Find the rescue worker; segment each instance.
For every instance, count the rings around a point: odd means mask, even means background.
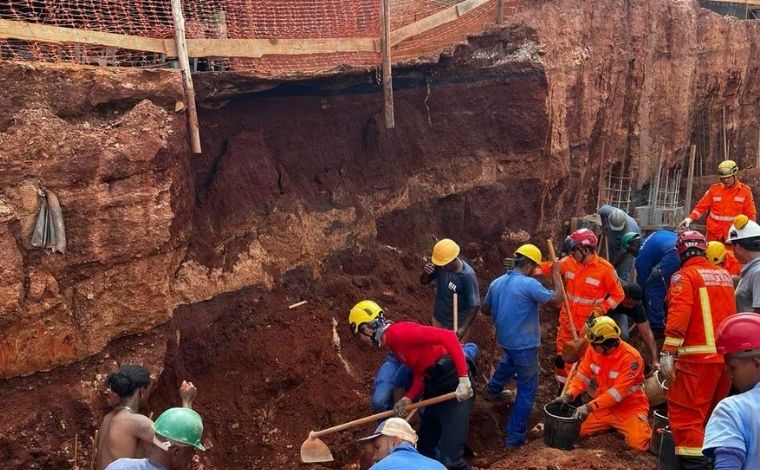
[[[170,408],[160,415],[152,427],[155,435],[150,446],[146,452],[146,458],[135,459],[131,458],[121,458],[108,465],[105,470],[186,470],[195,456],[196,451],[206,451],[201,442],[203,431],[203,425],[201,416],[193,410],[188,408]]]
[[[651,329],[656,339],[664,339],[665,317],[665,299],[672,275],[680,268],[680,261],[675,250],[676,233],[668,230],[657,230],[641,241],[640,248],[638,244],[629,245],[630,252],[636,257],[635,266],[637,277],[637,282],[643,290],[643,302]]]
[[[389,418],[378,426],[373,434],[357,441],[361,444],[372,446],[374,464],[369,470],[390,470],[405,469],[426,470],[446,470],[444,466],[436,461],[420,454],[416,448],[418,437],[414,430],[406,420],[399,418]]]
[[[574,410],[573,418],[584,420],[580,432],[584,436],[613,429],[622,434],[627,444],[637,450],[644,451],[648,449],[652,432],[648,420],[649,403],[643,390],[644,374],[644,361],[636,349],[620,339],[620,329],[613,319],[607,316],[592,318],[588,323],[585,335],[590,344],[579,364],[576,375],[571,379],[566,392],[555,399],[553,403],[569,403],[584,393],[592,382],[596,384],[596,391],[592,400]]]
[[[737,175],[739,168],[735,161],[725,160],[718,165],[717,173],[721,182],[710,186],[703,197],[699,200],[689,215],[679,224],[679,228],[687,229],[692,222],[698,220],[709,211],[706,220],[706,236],[708,241],[719,241],[724,242],[731,225],[736,216],[742,214],[746,215],[752,220],[756,220],[756,210],[751,189],[748,185],[740,182]]]
[[[622,246],[622,239],[625,234],[631,232],[640,234],[640,229],[636,221],[623,210],[609,205],[603,205],[597,211],[601,219],[605,237],[609,248],[608,259],[615,269],[620,279],[627,282],[631,277],[631,273],[634,263],[634,257],[625,250]]]
[[[580,333],[586,321],[592,316],[604,315],[619,304],[624,297],[623,289],[611,264],[596,254],[597,237],[591,230],[583,228],[575,231],[566,238],[562,250],[569,255],[560,260],[560,271],[564,279],[568,301],[576,331]],[[570,329],[568,315],[563,304],[559,317],[559,326],[556,339],[555,378],[560,384],[564,384],[569,371],[572,366],[564,361],[561,353],[566,342],[572,340],[572,333]],[[541,263],[540,270],[544,276],[549,276],[553,263],[550,261]]]
[[[740,278],[736,288],[735,297],[738,310],[746,312],[760,312],[760,225],[741,214],[735,220],[729,232],[727,242],[733,246],[737,261],[743,265],[740,274]]]
[[[671,384],[667,396],[669,420],[676,452],[683,470],[710,469],[709,463],[702,453],[705,424],[714,406],[727,395],[730,384],[724,371],[721,358],[716,354],[715,327],[728,317],[736,313],[732,279],[724,269],[712,265],[705,257],[707,241],[701,233],[694,231],[686,231],[678,235],[676,249],[681,261],[681,269],[673,276],[667,298],[668,310],[664,344],[660,357],[660,371]]]
[[[760,314],[752,313],[741,313],[730,317],[722,322],[716,332],[716,344],[719,354],[722,354],[730,376],[739,394],[723,399],[717,406],[710,417],[706,427],[703,448],[703,453],[714,461],[714,470],[741,470],[760,469]]]
[[[710,241],[707,245],[706,256],[711,263],[715,265],[723,268],[733,276],[739,276],[742,266],[738,261],[732,250],[727,250],[725,245],[718,241]]]
[[[614,320],[621,330],[621,339],[628,342],[629,334],[629,318],[633,320],[638,332],[646,346],[650,356],[651,366],[657,370],[659,367],[659,357],[657,353],[658,348],[646,314],[642,304],[643,292],[641,288],[638,284],[627,282],[622,283],[625,296],[622,302],[614,309],[609,312],[608,316]]]
[[[514,254],[514,269],[499,277],[490,284],[482,309],[484,314],[491,315],[499,344],[505,353],[485,387],[484,398],[491,400],[500,397],[505,385],[515,376],[517,384],[517,394],[513,409],[507,424],[507,434],[505,444],[506,448],[515,448],[524,444],[530,413],[534,404],[539,382],[539,360],[540,334],[538,306],[552,302],[556,304],[562,300],[560,262],[554,262],[552,266],[552,274],[554,281],[554,291],[549,290],[544,287],[534,278],[530,276],[541,262],[542,256],[540,251],[535,245],[526,244],[519,247]]]
[[[432,324],[438,327],[449,329],[453,329],[453,293],[458,295],[458,327],[457,334],[460,339],[464,337],[477,314],[480,306],[480,297],[477,279],[474,270],[469,264],[459,257],[460,248],[452,239],[442,239],[434,245],[430,263],[426,264],[420,277],[421,284],[427,284],[434,280],[436,281],[436,290]]]
[[[457,399],[426,407],[421,417],[418,446],[419,452],[426,457],[437,458],[448,470],[468,470],[472,468],[464,461],[464,451],[468,432],[470,411],[475,400],[472,386],[477,348],[473,343],[464,346],[470,353],[468,358],[453,331],[411,322],[393,323],[385,318],[381,307],[371,300],[365,300],[356,304],[350,311],[348,320],[353,334],[391,352],[405,365],[411,369],[414,376],[410,390],[393,406],[398,417],[405,417],[407,413],[406,406],[421,395],[425,399],[454,391]]]

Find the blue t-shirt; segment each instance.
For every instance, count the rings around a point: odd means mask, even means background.
[[[760,469],[760,382],[752,389],[740,394],[725,398],[719,402],[709,419],[705,431],[705,436],[703,446],[703,453],[711,458],[715,449],[721,447],[735,448],[743,452],[746,456],[745,470]]]
[[[480,298],[477,279],[473,268],[466,262],[462,259],[463,267],[462,272],[454,272],[446,269],[438,268],[429,276],[436,281],[436,294],[434,308],[434,318],[445,327],[449,328],[453,328],[453,306],[452,297],[453,291],[449,288],[449,283],[455,284],[458,297],[458,304],[459,324],[461,325],[464,319],[462,315],[467,309],[480,305]]]
[[[383,459],[371,467],[370,470],[446,470],[446,467],[434,460],[424,456],[419,453],[414,446],[407,442],[403,442],[395,448]]]
[[[511,270],[494,280],[489,287],[484,303],[491,308],[491,313],[500,346],[504,348],[516,350],[540,347],[540,335],[538,309],[538,305],[547,304],[554,296],[554,292],[545,288],[535,279],[515,270]]]
[[[641,246],[635,262],[638,283],[643,286],[651,273],[652,269],[671,251],[674,252],[677,235],[675,232],[667,230],[658,230],[653,233],[644,239]]]
[[[164,467],[155,465],[147,458],[140,459],[120,458],[108,465],[105,470],[166,470]]]

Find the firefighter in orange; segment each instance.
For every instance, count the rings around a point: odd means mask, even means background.
[[[597,237],[591,230],[583,228],[571,233],[564,242],[563,251],[569,255],[560,260],[560,270],[566,286],[567,297],[576,331],[580,333],[586,321],[591,317],[604,315],[622,301],[625,295],[614,268],[611,263],[596,254]],[[562,359],[561,353],[565,344],[573,338],[570,328],[568,315],[563,304],[559,319],[559,326],[556,339],[555,378],[561,384],[565,384],[571,365]],[[549,261],[541,264],[540,268],[544,276],[551,275],[553,262]]]
[[[644,380],[644,361],[639,352],[632,346],[620,339],[621,330],[611,317],[602,316],[591,319],[588,323],[585,336],[591,345],[586,351],[579,364],[576,375],[571,378],[567,391],[552,402],[569,403],[584,392],[593,381],[597,387],[593,400],[575,409],[573,417],[585,420],[581,427],[581,435],[584,436],[613,429],[622,434],[627,444],[634,449],[644,451],[648,449],[652,432],[648,420],[649,403],[642,388]]]
[[[716,349],[714,329],[723,320],[736,313],[733,282],[727,271],[710,263],[705,256],[707,245],[705,237],[697,231],[686,231],[678,235],[676,242],[676,250],[681,262],[681,269],[673,275],[667,298],[668,312],[665,331],[666,338],[660,357],[661,372],[671,384],[667,395],[670,424],[678,458],[682,469],[710,469],[709,463],[702,453],[705,426],[712,410],[719,401],[727,396],[730,384]]]
[[[726,249],[726,246],[722,243],[718,241],[711,241],[707,243],[706,255],[707,259],[713,264],[721,267],[725,269],[733,276],[740,276],[742,266],[732,251]]]
[[[689,215],[678,226],[682,229],[687,229],[692,222],[701,218],[709,210],[706,220],[706,233],[708,241],[719,241],[724,242],[735,217],[741,214],[746,214],[752,221],[756,220],[756,210],[751,189],[749,186],[739,181],[737,175],[739,168],[735,161],[725,160],[719,164],[717,172],[721,182],[711,185],[705,194],[698,202]]]

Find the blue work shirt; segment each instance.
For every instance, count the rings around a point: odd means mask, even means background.
[[[436,280],[436,292],[434,308],[434,318],[446,328],[453,328],[453,308],[452,297],[453,291],[449,288],[449,283],[455,284],[458,297],[458,304],[459,324],[461,325],[464,320],[462,313],[473,307],[480,306],[480,297],[476,275],[472,267],[462,259],[463,269],[459,273],[438,267],[434,271],[429,278]]]
[[[403,442],[395,448],[384,458],[370,468],[370,470],[407,470],[411,469],[418,470],[446,470],[445,466],[438,462],[425,456],[421,455],[413,445],[407,442]]]
[[[554,296],[554,292],[545,288],[535,279],[515,270],[511,270],[494,280],[490,285],[484,303],[491,308],[491,313],[500,346],[506,349],[518,350],[536,347],[540,346],[540,335],[538,309],[538,305],[547,304]]]
[[[675,252],[675,244],[677,236],[675,232],[667,230],[659,230],[654,232],[643,240],[638,254],[636,258],[635,265],[638,283],[643,287],[647,280],[653,268],[671,251]]]
[[[719,402],[709,419],[705,431],[705,436],[703,446],[703,453],[711,458],[716,448],[724,447],[738,449],[746,455],[746,461],[744,469],[760,469],[760,382],[750,390],[724,399]]]
[[[154,465],[148,458],[137,459],[127,458],[120,458],[108,465],[105,470],[167,470],[162,466]]]

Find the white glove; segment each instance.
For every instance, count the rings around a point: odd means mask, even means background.
[[[675,365],[676,357],[672,354],[664,351],[660,353],[660,372],[665,380],[672,383],[675,378]]]
[[[455,394],[458,401],[463,401],[467,400],[473,396],[473,392],[471,383],[469,377],[459,377],[459,383],[455,391]]]
[[[690,217],[686,217],[678,226],[678,228],[688,228],[689,226],[693,221]]]
[[[407,416],[408,412],[406,408],[411,402],[411,400],[404,396],[396,402],[393,408],[394,411],[398,417],[403,418]]]

